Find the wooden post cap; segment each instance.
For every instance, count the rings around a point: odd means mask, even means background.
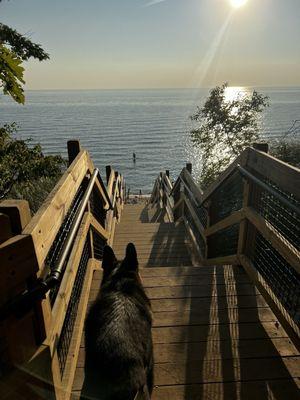
[[[187,163],[186,166],[186,168],[191,175],[192,173],[192,163]]]
[[[269,152],[269,144],[267,143],[253,143],[253,148],[259,151],[267,153]]]
[[[5,200],[0,203],[0,212],[8,216],[10,220],[12,235],[16,235],[20,234],[31,219],[31,214],[29,204],[26,200]]]
[[[71,164],[80,152],[81,150],[81,148],[79,140],[70,140],[67,142],[68,156],[68,161],[69,165]]]

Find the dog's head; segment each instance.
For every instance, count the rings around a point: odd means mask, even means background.
[[[136,249],[133,243],[129,243],[126,248],[126,252],[125,257],[122,261],[118,261],[114,253],[113,249],[109,246],[104,246],[102,266],[103,270],[103,282],[107,281],[107,280],[118,273],[122,274],[122,273],[126,274],[130,272],[138,274],[138,262]]]

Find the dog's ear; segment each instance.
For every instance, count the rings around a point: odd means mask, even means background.
[[[111,271],[114,267],[117,260],[116,258],[113,250],[110,246],[106,245],[103,250],[103,254],[102,267],[105,272],[107,272]]]
[[[130,270],[135,271],[138,269],[138,262],[136,249],[133,243],[129,243],[127,246],[126,251],[124,262],[126,264],[126,268]]]

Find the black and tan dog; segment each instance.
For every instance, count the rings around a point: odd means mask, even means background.
[[[104,249],[102,266],[103,270],[103,277],[99,294],[88,314],[85,325],[85,346],[86,350],[85,369],[85,380],[82,395],[83,399],[121,400],[150,399],[153,387],[153,354],[151,330],[152,322],[150,302],[145,293],[138,272],[138,263],[136,250],[134,245],[130,243],[126,249],[126,256],[122,262],[118,262],[112,249],[106,245]]]

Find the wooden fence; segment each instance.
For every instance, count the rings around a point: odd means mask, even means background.
[[[123,177],[110,167],[106,167],[106,185],[104,184],[87,151],[81,149],[78,141],[68,142],[69,167],[37,213],[31,218],[28,203],[24,201],[6,200],[0,204],[0,222],[1,226],[0,243],[0,357],[0,398],[7,399],[26,398],[69,399],[74,375],[93,272],[100,268],[104,243],[112,244],[115,226],[120,217],[124,200],[125,190]]]
[[[294,340],[299,346],[300,328],[300,170],[293,167],[263,152],[253,148],[247,148],[207,190],[203,193],[192,178],[190,165],[184,168],[173,186],[167,173],[161,173],[156,180],[151,197],[152,204],[165,209],[170,221],[183,221],[190,235],[196,251],[203,265],[231,264],[242,265]]]

